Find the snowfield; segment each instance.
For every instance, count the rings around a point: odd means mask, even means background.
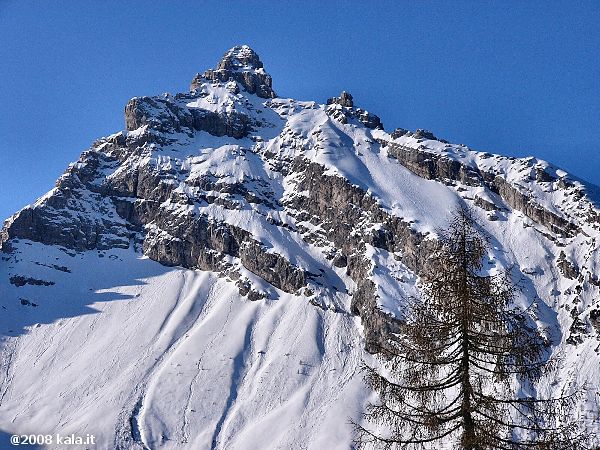
[[[357,372],[363,354],[359,320],[349,314],[345,304],[339,312],[324,311],[296,296],[280,292],[279,299],[251,302],[241,297],[233,283],[208,272],[167,268],[127,249],[104,252],[101,262],[96,251],[72,256],[40,244],[24,242],[17,254],[21,264],[27,264],[36,275],[56,281],[52,287],[32,286],[3,293],[3,302],[14,296],[41,298],[37,307],[18,305],[14,311],[3,310],[0,321],[4,336],[2,360],[1,422],[4,433],[35,434],[58,433],[95,434],[98,448],[233,449],[298,448],[348,448],[351,437],[346,426],[349,418],[357,418],[366,395]],[[58,265],[71,273],[36,264]]]

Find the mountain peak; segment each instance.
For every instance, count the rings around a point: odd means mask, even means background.
[[[360,378],[361,363],[400,339],[409,310],[421,299],[421,282],[437,264],[432,257],[444,247],[443,233],[452,209],[469,207],[480,231],[493,246],[485,251],[480,275],[516,277],[519,283],[510,307],[532,314],[522,318],[532,343],[545,342],[544,354],[553,361],[550,372],[523,387],[552,399],[577,391],[570,406],[573,417],[599,435],[597,395],[600,391],[600,210],[597,194],[562,170],[535,158],[515,158],[479,152],[440,140],[425,129],[385,131],[379,118],[360,107],[362,94],[334,91],[327,103],[276,97],[260,60],[248,46],[232,47],[192,83],[193,92],[131,98],[125,107],[125,130],[97,140],[68,168],[48,193],[7,220],[0,231],[0,449],[9,432],[17,436],[39,429],[46,433],[94,435],[94,448],[216,450],[327,448],[352,449],[353,431],[348,419],[362,421],[364,399],[375,394]],[[461,447],[450,433],[444,446],[433,442],[429,449]],[[87,395],[61,395],[74,389]]]
[[[255,51],[247,45],[242,45],[240,46],[236,46],[228,50],[221,59],[216,68],[218,70],[255,70],[263,68],[263,64]]]
[[[210,69],[206,71],[201,75],[198,73],[192,81],[190,89],[193,90],[199,88],[201,84],[208,81],[215,82],[223,82],[234,81],[238,83],[240,87],[249,93],[264,98],[274,98],[276,95],[272,88],[272,79],[270,75],[265,72],[264,67],[257,53],[247,45],[241,45],[239,46],[234,46],[225,53],[217,65],[215,69]]]

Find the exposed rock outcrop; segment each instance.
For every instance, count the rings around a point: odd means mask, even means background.
[[[263,64],[257,54],[249,46],[244,45],[235,47],[227,51],[215,69],[210,69],[206,71],[201,75],[197,74],[191,83],[190,90],[195,90],[205,81],[214,81],[223,82],[234,81],[240,84],[246,92],[264,98],[275,98],[276,95],[272,88],[272,79],[270,75],[265,72]]]
[[[168,97],[163,99],[155,97],[141,97],[130,100],[125,109],[126,129],[132,131],[146,125],[153,130],[162,133],[184,133],[192,137],[194,131],[204,131],[215,136],[230,136],[234,138],[240,138],[246,136],[257,124],[246,114],[233,110],[220,113],[199,108],[189,108],[180,102],[186,97],[179,96],[179,103]],[[195,97],[189,96],[186,100],[191,100]]]
[[[152,220],[144,242],[144,253],[151,258],[165,265],[176,266],[223,272],[231,268],[231,264],[226,261],[225,255],[238,258],[243,266],[276,287],[286,292],[295,292],[306,284],[306,277],[304,271],[294,266],[279,254],[269,252],[246,231],[238,227],[221,222],[214,221],[205,215],[201,216],[173,214],[159,210]]]
[[[358,187],[351,184],[344,178],[325,174],[326,169],[318,164],[299,159],[293,163],[292,170],[301,174],[298,181],[297,190],[306,194],[295,196],[285,206],[294,211],[303,211],[310,217],[318,218],[318,223],[325,231],[325,238],[334,243],[347,263],[346,273],[357,283],[357,288],[352,297],[351,309],[353,313],[359,315],[365,326],[366,349],[374,353],[382,346],[386,345],[388,333],[396,331],[400,323],[377,307],[377,298],[374,285],[369,276],[373,264],[364,256],[365,243],[392,252],[397,252],[402,255],[402,262],[418,274],[428,262],[428,255],[437,248],[437,242],[412,229],[409,223],[382,210],[374,198]],[[369,225],[374,223],[382,224],[375,235],[365,224]]]
[[[465,166],[459,162],[422,149],[413,148],[386,141],[379,142],[387,149],[388,155],[398,160],[398,162],[422,178],[443,180],[448,179],[454,180],[470,186],[482,186],[484,182],[482,175],[477,171],[471,167]]]
[[[424,148],[414,148],[387,141],[381,141],[381,144],[387,148],[388,155],[396,159],[404,166],[416,174],[426,179],[451,180],[457,181],[470,186],[483,186],[500,195],[503,200],[511,207],[520,211],[536,222],[546,227],[555,233],[565,236],[574,236],[578,231],[578,227],[568,220],[548,210],[541,205],[537,204],[533,198],[522,192],[516,187],[512,185],[501,176],[465,165],[455,159],[447,158],[437,153],[429,152]]]
[[[412,135],[413,137],[417,139],[436,140],[438,139],[431,131],[423,129],[417,129]]]
[[[17,275],[9,278],[10,283],[18,287],[21,287],[26,285],[43,286],[51,286],[55,284],[55,283],[51,281],[41,280],[31,277]]]
[[[396,128],[390,135],[392,139],[396,139],[403,136],[410,134],[410,131],[403,128]]]
[[[326,104],[329,105],[334,104],[338,104],[345,107],[351,108],[355,105],[353,103],[353,99],[352,95],[345,91],[341,92],[340,97],[333,97],[328,99]]]
[[[591,311],[590,310],[589,318],[590,322],[594,328],[595,328],[597,333],[600,334],[600,309],[595,309]]]
[[[561,251],[557,260],[557,266],[563,275],[564,277],[575,280],[579,275],[579,271],[575,265],[570,261],[567,258],[564,252],[565,251]]]
[[[345,124],[353,118],[357,120],[368,128],[373,129],[383,129],[383,125],[379,117],[364,110],[363,109],[354,107],[354,103],[352,95],[343,90],[340,97],[333,97],[328,99],[326,111],[329,115],[341,123]]]

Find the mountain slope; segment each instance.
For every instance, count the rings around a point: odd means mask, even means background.
[[[104,448],[350,448],[349,417],[358,418],[367,395],[357,370],[360,361],[393,329],[406,297],[415,294],[418,277],[436,243],[436,232],[458,205],[468,204],[493,243],[486,270],[492,272],[510,266],[521,287],[517,300],[524,308],[536,299],[533,319],[546,334],[554,354],[561,357],[558,369],[536,387],[540,393],[556,394],[587,382],[586,393],[577,408],[583,414],[597,413],[600,313],[598,302],[600,212],[598,190],[543,161],[491,155],[441,141],[426,130],[385,132],[378,117],[357,107],[349,93],[329,99],[326,105],[277,97],[261,61],[249,47],[230,49],[216,67],[193,79],[190,93],[132,99],[125,108],[126,130],[99,140],[68,168],[53,190],[6,221],[0,235],[2,258],[0,265],[2,360],[0,380],[0,429],[12,433],[94,433]]]

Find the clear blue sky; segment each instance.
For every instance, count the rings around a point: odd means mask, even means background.
[[[214,66],[226,49],[245,42],[259,52],[279,96],[322,101],[344,89],[354,94],[356,104],[380,115],[386,128],[431,129],[437,136],[481,150],[519,156],[533,155],[549,160],[579,176],[600,185],[600,1],[498,1],[388,2],[318,1],[206,2],[184,1],[0,1],[0,221],[50,189],[59,175],[97,138],[124,129],[123,109],[129,97],[186,91],[195,72]]]

